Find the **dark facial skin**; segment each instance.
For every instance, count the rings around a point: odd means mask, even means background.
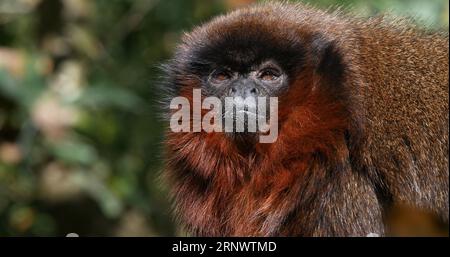
[[[238,72],[226,67],[218,67],[211,72],[207,80],[208,87],[212,88],[215,93],[215,96],[220,98],[227,97],[241,97],[244,99],[248,97],[267,97],[276,96],[282,90],[287,87],[287,75],[275,61],[269,60],[256,66],[252,67],[246,72]]]
[[[266,97],[266,119],[270,119],[269,97],[274,97],[279,95],[279,93],[288,87],[288,76],[278,64],[273,60],[269,60],[240,71],[236,71],[225,66],[215,68],[205,79],[205,86],[208,90],[208,92],[212,92],[215,97],[221,98],[224,104],[224,97],[229,97],[245,99],[251,97],[257,98],[260,97]],[[254,145],[249,143],[254,141],[257,137],[256,133],[246,132],[235,133],[226,133],[229,137],[233,139],[242,146]],[[235,112],[243,109],[251,113],[257,114],[250,110],[247,105],[241,106],[234,101]],[[247,120],[239,120],[234,116],[234,122],[243,122],[246,128],[248,124]]]

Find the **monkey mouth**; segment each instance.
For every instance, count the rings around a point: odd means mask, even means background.
[[[244,109],[238,109],[232,112],[225,113],[223,121],[225,125],[225,131],[231,133],[235,133],[244,135],[249,134],[253,134],[258,133],[259,126],[258,121],[259,118],[266,118],[264,117],[260,117],[256,111]]]

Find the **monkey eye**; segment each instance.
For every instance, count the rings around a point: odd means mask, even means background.
[[[218,84],[223,83],[231,79],[232,77],[232,75],[230,71],[224,70],[215,70],[210,76],[211,83],[212,82]]]
[[[269,68],[261,71],[258,76],[261,80],[269,82],[277,80],[281,75],[279,71],[273,68]]]

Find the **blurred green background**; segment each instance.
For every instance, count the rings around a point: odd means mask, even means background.
[[[158,109],[154,104],[157,97],[155,84],[158,79],[158,65],[169,57],[182,33],[218,14],[257,1],[247,0],[6,0],[0,0],[0,236],[62,236],[72,232],[85,236],[167,236],[184,234],[172,221],[166,187],[157,179],[161,169],[161,145],[164,125],[158,119]],[[356,13],[368,16],[387,11],[404,16],[413,16],[430,28],[448,30],[448,16],[449,4],[447,0],[422,1],[396,0],[365,1],[347,0],[309,1],[318,6],[328,7],[337,4],[352,7]]]

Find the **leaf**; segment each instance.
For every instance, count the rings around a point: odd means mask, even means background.
[[[95,87],[86,88],[78,101],[80,105],[82,105],[93,108],[106,108],[113,107],[129,111],[136,112],[145,104],[142,99],[133,93],[131,91],[111,86],[93,86]]]
[[[65,141],[55,144],[51,145],[50,150],[53,155],[63,161],[73,164],[82,164],[86,165],[91,164],[96,161],[98,157],[95,149],[91,146],[87,144],[81,142],[73,141]]]

